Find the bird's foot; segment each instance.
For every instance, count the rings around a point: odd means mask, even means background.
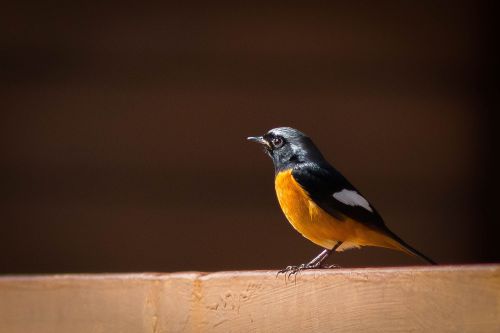
[[[308,267],[308,265],[306,264],[300,264],[302,265],[294,266],[288,266],[285,268],[278,271],[277,276],[279,276],[279,274],[283,274],[287,275],[288,273],[288,277],[294,274],[296,274],[302,270],[307,269],[311,269],[314,267]]]
[[[285,268],[281,270],[279,270],[276,276],[277,278],[279,275],[280,274],[284,274],[285,276],[285,281],[290,279],[292,275],[295,275],[295,279],[297,274],[301,271],[307,269],[311,269],[316,268],[311,265],[305,264],[300,264],[302,265],[294,266],[288,266]]]
[[[327,265],[319,263],[312,264],[308,263],[310,264],[303,264],[296,266],[288,266],[285,268],[281,270],[279,270],[276,276],[279,276],[279,274],[285,274],[286,278],[286,279],[290,279],[291,276],[295,275],[295,278],[298,273],[299,273],[304,270],[315,269],[325,269],[340,268],[340,266],[336,265]]]

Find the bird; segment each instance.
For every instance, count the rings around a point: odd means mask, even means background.
[[[280,207],[290,224],[304,237],[324,249],[321,253],[305,264],[288,266],[277,273],[293,274],[306,269],[331,268],[339,266],[324,264],[325,259],[335,252],[366,246],[373,246],[397,250],[418,257],[429,264],[436,265],[434,261],[417,250],[404,241],[388,228],[381,216],[370,202],[337,170],[328,162],[309,136],[298,130],[290,127],[280,127],[269,130],[265,135],[248,137],[247,140],[261,144],[264,148],[264,152],[272,159],[275,171],[275,190]]]

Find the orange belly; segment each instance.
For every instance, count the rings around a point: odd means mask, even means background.
[[[275,188],[279,203],[286,217],[293,227],[306,238],[318,245],[327,249],[333,248],[338,241],[344,242],[338,250],[342,250],[353,247],[366,246],[378,246],[390,248],[400,248],[394,241],[385,235],[354,220],[347,218],[340,220],[327,213],[311,200],[304,189],[296,182],[291,173],[291,169],[277,174],[275,180]]]

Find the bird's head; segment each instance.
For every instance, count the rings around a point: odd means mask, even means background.
[[[323,157],[318,149],[307,135],[293,128],[287,127],[280,127],[269,130],[264,136],[252,137],[247,137],[248,140],[262,144],[264,147],[264,151],[272,158],[276,172],[291,168],[300,163],[323,160]]]

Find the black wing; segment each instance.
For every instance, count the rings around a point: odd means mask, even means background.
[[[294,178],[310,196],[318,206],[330,214],[341,220],[345,220],[348,217],[360,222],[378,229],[387,230],[382,218],[378,213],[349,181],[330,165],[320,165],[313,163],[305,163],[296,166],[291,173]]]

